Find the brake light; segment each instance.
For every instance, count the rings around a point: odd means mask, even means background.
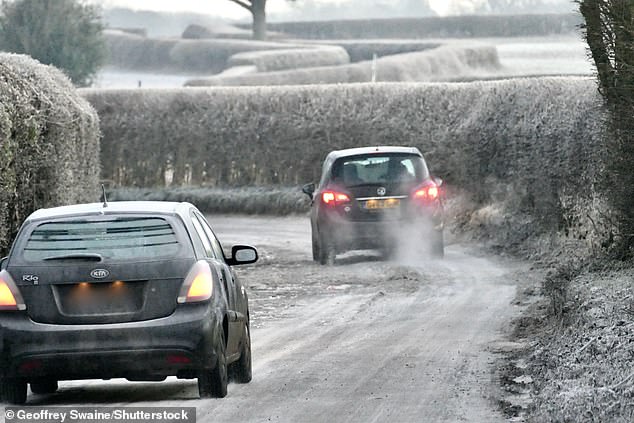
[[[17,303],[11,291],[8,286],[4,281],[0,281],[0,307],[17,308]]]
[[[420,188],[415,191],[413,195],[415,199],[430,201],[436,200],[440,194],[439,189],[435,184],[431,184]]]
[[[343,193],[332,191],[326,191],[322,193],[322,199],[325,205],[334,206],[345,203],[350,202],[349,196]]]
[[[40,369],[42,366],[42,362],[39,360],[31,360],[29,361],[23,362],[20,366],[20,371],[25,372],[32,372],[32,371]]]
[[[168,355],[166,360],[168,364],[190,364],[192,360],[188,357],[183,355]]]
[[[8,311],[25,310],[26,306],[22,297],[10,274],[5,270],[0,271],[0,311]]]
[[[204,261],[197,261],[188,274],[184,281],[177,299],[177,303],[189,303],[205,301],[212,297],[213,291],[213,278],[209,264]]]

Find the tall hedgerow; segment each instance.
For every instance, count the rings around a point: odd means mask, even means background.
[[[603,129],[601,101],[590,78],[536,78],[530,79],[460,84],[375,83],[314,86],[258,87],[155,90],[85,90],[84,94],[99,112],[103,134],[102,150],[103,178],[112,180],[115,186],[160,187],[197,186],[222,187],[267,186],[296,186],[318,180],[321,162],[330,150],[371,145],[409,145],[419,147],[426,157],[433,173],[443,178],[450,190],[462,190],[472,198],[477,208],[485,208],[487,219],[503,221],[519,216],[519,222],[508,222],[503,229],[510,239],[528,238],[535,234],[561,232],[596,245],[598,241],[592,221],[600,228],[601,192],[596,191],[598,153]]]
[[[26,217],[35,209],[97,200],[99,173],[99,123],[96,113],[84,99],[79,96],[67,77],[53,67],[44,66],[24,55],[0,54],[0,254],[6,253],[15,234]]]
[[[580,0],[580,10],[585,20],[585,35],[597,69],[600,90],[610,114],[611,132],[606,148],[604,190],[612,205],[615,218],[616,233],[613,247],[615,255],[625,258],[632,257],[634,253],[634,3],[630,0]]]

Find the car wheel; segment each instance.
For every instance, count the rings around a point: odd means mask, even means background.
[[[17,405],[21,405],[25,403],[27,398],[27,382],[22,379],[18,379],[11,378],[7,379],[0,380],[0,395],[4,401],[10,404]]]
[[[242,341],[242,346],[239,360],[231,364],[231,375],[233,380],[238,383],[249,383],[252,379],[252,368],[251,345],[249,325],[247,321],[244,330],[244,337]]]
[[[320,261],[320,248],[318,235],[314,229],[312,232],[312,251],[313,261],[318,262]]]
[[[228,379],[226,357],[226,346],[223,338],[221,337],[216,346],[217,362],[215,367],[210,370],[204,369],[198,378],[198,382],[199,396],[202,398],[224,398],[227,394],[227,389]]]
[[[444,257],[444,239],[443,230],[434,230],[433,232],[431,250],[433,256],[440,258]]]
[[[330,266],[334,265],[336,256],[336,251],[334,243],[330,238],[322,234],[320,238],[321,239],[320,246],[320,264],[324,265],[328,265]]]
[[[58,388],[58,381],[53,379],[43,379],[41,380],[34,381],[30,383],[30,387],[31,391],[35,394],[51,394],[56,392]]]

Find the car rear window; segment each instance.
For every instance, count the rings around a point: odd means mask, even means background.
[[[346,157],[338,160],[334,163],[332,172],[334,180],[348,186],[362,185],[387,184],[396,184],[412,182],[420,182],[429,176],[428,171],[423,159],[418,155],[400,154],[385,155],[374,154],[370,155]]]
[[[105,258],[112,258],[133,259],[162,257],[175,255],[180,249],[179,241],[172,225],[166,219],[155,217],[135,217],[123,218],[119,217],[106,220],[69,220],[43,223],[39,225],[31,232],[23,250],[23,258],[28,261],[36,261],[75,255],[97,254]]]

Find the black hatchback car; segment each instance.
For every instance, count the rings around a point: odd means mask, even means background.
[[[308,183],[302,189],[312,200],[311,218],[313,259],[323,264],[333,264],[336,254],[350,250],[365,249],[378,249],[391,252],[405,240],[410,241],[414,237],[426,244],[435,256],[444,255],[444,242],[443,238],[444,216],[443,196],[441,190],[442,181],[438,178],[432,178],[422,155],[418,149],[407,147],[367,147],[334,151],[328,154],[323,165],[321,178],[318,186]]]
[[[161,202],[113,202],[78,205],[39,210],[30,215],[20,229],[8,257],[2,260],[0,276],[0,393],[5,402],[22,405],[27,399],[27,383],[34,394],[51,393],[57,390],[59,380],[126,378],[133,381],[160,381],[171,375],[181,378],[197,378],[200,397],[225,397],[228,379],[231,374],[237,383],[248,383],[251,379],[251,350],[247,293],[232,269],[234,265],[253,263],[257,260],[257,251],[251,246],[233,246],[231,258],[225,258],[222,247],[203,215],[192,204]]]

